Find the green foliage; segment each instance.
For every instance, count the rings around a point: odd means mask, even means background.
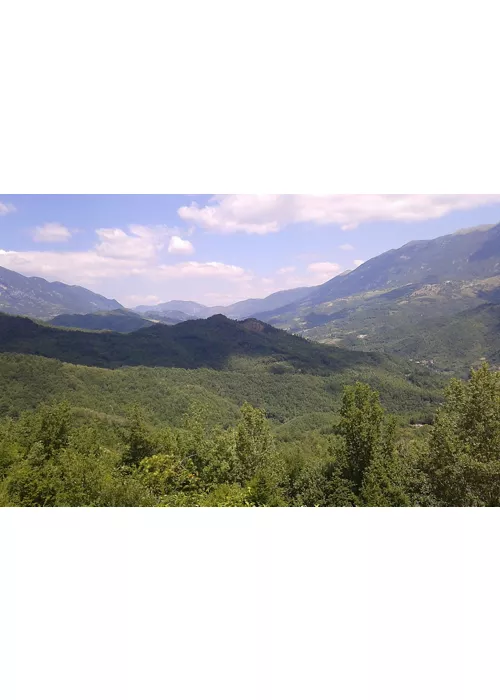
[[[439,410],[431,436],[427,467],[434,493],[441,504],[451,506],[500,506],[500,374],[491,372],[486,364],[476,371],[472,371],[469,383],[453,380],[448,388],[446,404]]]
[[[89,332],[51,327],[38,324],[28,319],[0,314],[0,352],[40,355],[72,363],[96,367],[115,368],[127,366],[172,367],[191,369],[206,367],[221,370],[234,368],[265,367],[268,373],[273,365],[286,363],[290,370],[308,374],[326,376],[336,372],[355,370],[384,369],[403,373],[401,367],[381,355],[354,352],[309,342],[302,338],[294,336],[255,320],[236,322],[219,315],[206,320],[190,321],[172,326],[158,324],[127,334],[108,332]]]
[[[138,467],[141,462],[154,454],[155,450],[153,440],[151,436],[150,431],[146,423],[144,415],[139,406],[133,405],[131,412],[130,419],[125,438],[126,447],[123,455],[122,462],[127,473]]]
[[[377,457],[377,452],[380,447],[383,413],[378,394],[364,384],[358,383],[353,387],[347,387],[344,394],[340,416],[339,434],[343,437],[342,447],[339,453],[339,459],[344,464],[344,476],[352,482],[356,493],[360,493],[365,476]]]
[[[23,319],[5,320],[0,314],[0,326],[9,331],[0,342],[58,356],[78,357],[86,365],[97,360],[107,368],[66,364],[52,358],[0,353],[0,506],[68,507],[376,507],[495,506],[500,504],[500,378],[485,366],[471,374],[470,382],[452,381],[435,419],[435,409],[443,400],[441,376],[391,358],[322,347],[276,330],[254,320],[236,323],[222,317],[162,329],[156,326],[127,335],[65,331],[37,325]],[[143,362],[178,365],[122,367],[128,352],[133,365]]]
[[[500,376],[485,366],[471,374],[469,382],[452,381],[433,426],[421,431],[401,430],[398,420],[384,411],[377,392],[365,384],[346,385],[337,421],[330,413],[331,429],[311,430],[297,440],[279,441],[263,411],[244,403],[237,426],[213,425],[207,407],[194,404],[177,427],[152,424],[138,405],[130,409],[125,425],[117,431],[112,425],[112,440],[102,440],[106,426],[81,425],[81,416],[66,403],[45,405],[0,423],[0,505],[38,507],[119,507],[142,506],[184,507],[354,507],[500,506]]]
[[[266,468],[270,466],[275,456],[272,436],[263,411],[252,407],[247,403],[241,408],[242,418],[237,428],[236,449],[239,464],[236,474],[236,481],[243,484],[250,480],[256,473],[259,468]]]

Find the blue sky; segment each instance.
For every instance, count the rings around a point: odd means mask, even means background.
[[[432,238],[454,232],[461,228],[500,221],[500,195],[189,195],[0,195],[0,265],[27,275],[35,275],[72,284],[80,284],[130,306],[178,299],[195,300],[210,305],[230,303],[248,297],[262,297],[280,289],[318,284],[391,248],[397,248],[411,240]]]

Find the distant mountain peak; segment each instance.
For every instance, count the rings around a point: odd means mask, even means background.
[[[98,310],[107,311],[124,308],[115,299],[109,299],[78,285],[68,285],[61,282],[50,282],[40,277],[28,277],[0,266],[0,312],[19,315],[23,315],[46,320],[61,314],[72,313],[82,314],[91,313]]]

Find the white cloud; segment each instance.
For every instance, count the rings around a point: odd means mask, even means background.
[[[325,274],[331,274],[332,276],[339,273],[341,271],[341,267],[338,263],[324,262],[317,262],[309,265],[308,270],[314,273]]]
[[[308,276],[302,280],[302,283],[295,286],[311,286],[319,284],[322,284],[342,272],[342,268],[338,263],[326,262],[315,262],[307,266]]]
[[[232,279],[252,279],[251,275],[241,267],[217,262],[202,263],[193,261],[171,265],[149,264],[149,261],[136,261],[129,256],[122,258],[106,257],[96,250],[66,253],[38,251],[22,252],[0,250],[0,265],[27,275],[40,275],[52,279],[82,284],[101,279],[120,278],[145,275],[149,280],[169,278],[169,279],[218,277]]]
[[[284,267],[277,270],[277,274],[279,275],[283,275],[293,273],[296,269],[296,268],[292,266],[290,267]]]
[[[242,232],[258,234],[264,234],[279,230],[280,226],[276,216],[280,195],[216,195],[211,199],[213,205],[200,208],[196,203],[179,208],[178,213],[181,218],[203,228],[221,233],[229,233]]]
[[[346,243],[339,246],[339,249],[345,251],[351,251],[355,250],[354,246],[348,243]]]
[[[353,261],[353,264],[357,267],[358,267],[364,264],[365,261],[363,260],[357,259]]]
[[[49,280],[82,285],[107,296],[116,298],[129,305],[137,305],[141,303],[157,303],[164,299],[187,298],[202,301],[208,292],[230,299],[245,298],[247,289],[255,279],[253,274],[242,267],[218,261],[209,262],[185,261],[174,264],[163,263],[161,252],[172,244],[178,251],[181,246],[186,253],[195,250],[179,229],[165,226],[145,226],[133,225],[126,230],[105,228],[97,230],[97,243],[89,250],[64,252],[53,250],[38,250],[24,251],[0,250],[0,265],[28,276],[40,276]]]
[[[71,231],[66,227],[59,223],[55,222],[51,222],[34,228],[32,233],[33,240],[40,242],[63,242],[69,240],[72,235]]]
[[[2,202],[0,200],[0,216],[6,215],[10,213],[15,213],[16,209],[13,204]]]
[[[150,226],[130,225],[128,233],[120,229],[98,229],[96,232],[100,242],[94,250],[102,256],[123,259],[128,258],[136,260],[153,260],[164,247],[172,232],[177,230],[164,226]]]
[[[168,248],[168,252],[172,254],[192,254],[195,252],[194,247],[190,241],[181,238],[180,236],[175,235],[171,237]]]
[[[227,194],[213,196],[208,205],[201,207],[195,203],[179,208],[178,213],[182,219],[210,231],[223,234],[242,232],[261,235],[278,231],[291,224],[310,223],[319,225],[336,224],[344,230],[352,229],[363,223],[379,221],[415,222],[441,217],[453,211],[464,210],[500,202],[500,194],[396,194],[302,195],[298,194],[278,195],[261,195]]]
[[[91,284],[94,280],[105,279],[114,279],[129,275],[138,275],[147,273],[147,267],[132,259],[121,259],[103,256],[94,250],[63,253],[52,251],[25,251],[21,252],[0,250],[0,265],[29,276],[32,275],[45,277],[51,280],[59,280],[72,284]]]
[[[330,262],[317,262],[315,263],[311,263],[307,268],[310,278],[307,283],[309,285],[316,285],[325,282],[339,274],[342,270],[342,268],[339,264]]]

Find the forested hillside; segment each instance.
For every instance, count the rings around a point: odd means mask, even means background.
[[[168,327],[155,326],[129,334],[67,330],[37,324],[27,319],[0,315],[0,502],[4,505],[361,505],[360,494],[345,483],[339,475],[329,477],[333,445],[338,443],[338,421],[344,387],[363,380],[380,393],[380,409],[396,413],[404,436],[416,431],[410,424],[430,423],[443,395],[440,377],[383,355],[352,352],[318,345],[253,320],[239,323],[220,317]]]
[[[393,353],[433,367],[438,370],[456,373],[462,375],[466,374],[471,366],[478,367],[485,359],[497,368],[500,362],[500,304],[484,304],[470,310],[449,316],[441,316],[425,319],[413,324],[409,323],[405,326],[399,326],[390,330],[385,328],[373,333],[369,338],[356,340],[352,345],[360,349],[366,341],[369,349],[383,349]]]
[[[110,368],[126,366],[179,367],[186,368],[209,367],[217,369],[229,369],[240,357],[245,362],[272,365],[277,373],[285,373],[290,369],[313,373],[328,373],[356,367],[380,367],[393,363],[386,357],[372,353],[359,353],[323,346],[289,334],[258,321],[234,322],[222,316],[215,316],[207,320],[190,321],[169,327],[159,324],[125,335],[110,332],[94,333],[56,328],[38,324],[26,318],[0,315],[0,351],[44,356],[78,364]]]
[[[154,323],[127,309],[116,309],[118,310],[96,312],[91,314],[63,314],[50,319],[50,325],[65,328],[74,328],[88,330],[105,330],[114,331],[122,333],[129,333],[143,328],[150,327]]]
[[[83,415],[64,403],[43,406],[0,423],[0,506],[113,506],[342,507],[500,506],[500,375],[484,367],[473,373],[469,383],[453,380],[448,389],[445,404],[439,409],[433,426],[427,429],[415,428],[414,436],[403,433],[396,419],[385,412],[377,394],[368,385],[359,383],[345,388],[338,414],[329,413],[326,430],[301,435],[300,440],[286,441],[277,436],[263,411],[244,403],[236,423],[224,426],[207,419],[206,411],[193,407],[175,426],[170,423],[151,424],[136,405],[122,421],[106,422],[97,413]]]

